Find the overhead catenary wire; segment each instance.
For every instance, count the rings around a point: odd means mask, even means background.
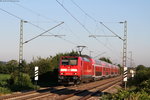
[[[117,37],[122,40],[123,40],[121,37],[114,32],[104,24],[102,23],[104,22],[98,22],[101,24],[106,28]]]
[[[102,22],[97,21],[97,20],[87,13],[76,3],[72,0],[71,0],[73,4],[77,6],[83,13],[91,19],[96,22],[99,22],[101,24],[111,32],[117,37],[122,40],[123,40],[123,39],[109,28]]]
[[[36,36],[24,42],[25,43],[27,43],[39,37],[40,36],[42,36],[44,34],[57,27],[64,23],[65,22],[61,22],[61,23],[47,30]]]
[[[44,19],[51,20],[54,22],[59,23],[57,22],[61,22],[63,21],[58,21],[50,18],[44,15],[32,10],[32,9],[26,7],[20,4],[12,2],[14,3],[12,4],[14,4],[32,13],[39,16],[43,17]]]
[[[34,24],[30,22],[27,22],[34,26],[44,31],[46,30],[42,28],[37,25]],[[23,19],[13,14],[6,11],[4,11],[11,15],[21,20]],[[65,41],[70,43],[68,40],[64,39],[61,37],[61,39],[63,39]],[[72,43],[72,44],[77,45],[76,43]],[[83,25],[82,28],[84,26],[86,28],[81,22],[81,24]],[[50,34],[52,34],[51,32]],[[78,19],[77,18],[77,20],[78,20]],[[79,22],[80,22],[80,21],[79,20]],[[89,32],[88,31],[88,33],[89,33]]]
[[[106,28],[116,36],[113,37],[118,37],[119,39],[123,39],[122,38],[110,29],[104,24],[103,23],[98,21],[90,15],[87,13],[86,12],[86,11],[82,9],[79,5],[72,0],[71,0],[73,4],[77,7],[88,17],[95,22],[97,22],[104,26]],[[93,38],[103,45],[103,46],[111,51],[114,51],[112,49],[108,47],[103,43],[95,37],[93,35]]]
[[[9,12],[1,8],[0,9],[0,10],[16,18],[20,20],[25,20],[23,18],[16,16],[16,15]],[[33,26],[38,28],[44,31],[46,31],[46,30],[37,25],[34,24],[29,21],[26,21]],[[53,35],[54,34],[50,33],[51,34]]]
[[[33,11],[33,10],[23,6],[17,3],[12,3],[14,4],[32,13],[42,17],[46,19],[50,19],[49,18],[45,16],[40,14],[40,13]],[[70,43],[74,45],[78,45],[78,44],[69,40],[65,39],[61,37],[58,37],[65,41]],[[25,43],[29,41],[25,41],[24,43]],[[37,27],[41,29],[40,27],[36,26]],[[45,30],[43,29],[42,29],[43,31]],[[57,22],[56,20],[55,22]],[[77,19],[76,18],[76,20],[77,20]],[[79,23],[80,23],[80,22],[79,21]],[[32,24],[32,23],[31,22],[31,24]],[[82,23],[81,22],[81,24],[82,24]],[[84,28],[84,25],[83,26]],[[52,33],[51,32],[51,34],[52,34]],[[34,38],[33,37],[33,39],[34,39]]]
[[[23,19],[7,11],[1,8],[0,9],[0,10],[14,17],[18,19],[23,20]]]
[[[75,36],[77,39],[78,41],[80,39],[82,42],[83,43],[87,45],[88,45],[87,41],[83,40],[85,39],[82,40],[80,36],[76,35],[74,31],[70,28],[70,26],[65,23],[66,27],[68,28],[70,32],[69,33]],[[80,42],[80,44],[81,44],[81,43]]]
[[[53,35],[55,34],[48,32],[49,31],[51,30],[46,30],[43,28],[37,25],[36,25],[29,21],[27,21],[28,23],[37,28],[44,31],[44,32],[37,36],[32,38],[31,39],[24,42],[24,43],[28,43],[30,41],[38,37],[47,32],[49,33]],[[19,17],[16,15],[5,10],[1,8],[0,9],[0,10],[16,18],[20,20],[25,20],[23,18]],[[57,37],[60,38],[62,40],[74,45],[78,46],[79,44],[76,43],[66,39],[65,39],[61,37]],[[52,29],[53,29],[53,28],[52,27]]]
[[[87,13],[76,3],[72,0],[71,0],[73,4],[77,6],[83,13],[95,22],[99,22],[98,21]],[[103,43],[96,38],[95,39],[107,48],[109,49],[111,48],[109,48],[105,45],[103,44],[105,43]]]
[[[33,10],[22,5],[17,3],[12,3],[14,4],[32,13],[39,16],[43,17],[43,18],[48,20],[51,19],[35,11],[33,11]],[[78,44],[71,41],[63,38],[62,37],[58,37],[65,41],[70,43],[74,45],[78,45]],[[54,22],[58,22],[59,21],[53,20]],[[72,33],[74,31],[71,31],[70,27],[69,29]],[[69,27],[68,24],[67,27]],[[42,30],[44,31],[43,28]],[[66,25],[66,24],[65,23],[65,25]],[[40,27],[39,26],[39,28],[40,28]],[[52,34],[52,33],[51,32],[51,34]],[[79,40],[79,37],[78,38]],[[85,41],[84,42],[85,44]]]
[[[76,45],[76,46],[80,44],[78,44],[73,42],[64,38],[61,37],[57,37],[65,41],[70,43],[71,44]]]
[[[57,0],[56,1],[68,14],[76,21],[81,25],[86,32],[88,32],[88,34],[92,34],[80,21],[67,9],[65,8],[63,4],[62,4]]]
[[[5,10],[1,8],[0,9],[0,10],[16,18],[20,20],[25,20],[23,18],[19,17],[16,15]],[[48,31],[43,28],[28,21],[27,20],[28,23],[37,28],[44,31]],[[62,38],[58,37],[59,38],[67,42],[72,44],[77,45],[77,44],[68,40],[64,39],[61,37]],[[55,35],[53,33],[47,32],[50,34]]]
[[[51,18],[49,18],[45,16],[40,14],[40,13],[33,11],[33,10],[26,7],[22,5],[17,3],[12,3],[14,4],[32,13],[42,17],[49,20]],[[58,38],[64,39],[63,40],[68,42],[74,45],[79,45],[69,40],[65,39],[61,37]],[[55,20],[54,20],[54,22],[59,22]],[[68,29],[71,30],[70,28]],[[42,30],[44,31],[43,28]],[[68,27],[68,26],[67,25],[67,27]],[[39,28],[40,28],[40,27],[39,26]],[[72,32],[73,31],[71,31],[71,32]],[[51,34],[52,34],[52,33],[51,32]]]
[[[62,4],[57,0],[56,0],[59,5],[66,11],[69,15],[81,25],[89,34],[93,34],[79,21],[68,9],[65,8],[63,4]]]
[[[91,19],[95,21],[96,22],[98,21],[95,19],[87,13],[76,3],[72,0],[71,0],[73,4],[79,8],[83,13]]]

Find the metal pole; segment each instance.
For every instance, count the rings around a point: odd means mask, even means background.
[[[124,24],[124,33],[123,46],[123,61],[122,64],[124,70],[126,66],[127,68],[126,64],[127,58],[127,21],[123,22]],[[127,74],[125,70],[124,71],[123,78],[127,78]],[[125,81],[125,90],[126,88],[126,82],[128,81]]]
[[[23,23],[27,23],[27,21],[21,20],[20,23],[20,37],[19,50],[19,67],[21,67],[22,66],[23,58]],[[19,69],[20,69],[21,68],[19,68]]]
[[[19,80],[21,80],[21,69],[23,65],[22,66],[23,58],[23,20],[21,20],[20,23],[20,37],[19,50],[19,73],[18,74]],[[19,81],[21,86],[22,86],[22,82],[23,81]]]
[[[123,65],[122,63],[123,67],[126,67],[127,53],[127,21],[125,21],[124,24],[124,33],[123,46]]]
[[[21,20],[20,23],[20,37],[19,50],[19,71],[21,66],[22,66],[23,56],[23,20]]]

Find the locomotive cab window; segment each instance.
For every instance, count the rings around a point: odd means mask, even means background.
[[[69,60],[67,60],[63,59],[62,61],[62,65],[69,65]]]
[[[77,59],[72,59],[74,60],[70,60],[70,65],[77,65]]]
[[[77,65],[77,60],[79,59],[75,58],[63,58],[62,61],[62,65]]]

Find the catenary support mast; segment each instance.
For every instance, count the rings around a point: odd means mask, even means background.
[[[27,23],[27,21],[21,20],[20,21],[20,37],[19,50],[19,68],[22,64],[23,58],[23,23]]]
[[[127,68],[126,64],[127,60],[127,21],[123,22],[119,22],[121,23],[124,23],[124,33],[123,46],[123,64],[122,65],[124,69],[123,77],[125,84],[125,89],[126,89],[127,75]]]
[[[121,40],[123,41],[123,51],[122,64],[123,69],[124,69],[122,83],[124,80],[125,84],[125,89],[126,89],[127,75],[127,68],[124,67],[128,67],[126,66],[127,58],[127,21],[123,21],[125,22],[119,22],[120,24],[124,24],[124,37],[122,38],[114,32],[104,24],[101,22],[99,23],[101,24],[112,33],[115,35],[111,36],[113,35],[104,36],[106,35],[91,35],[88,37],[94,37],[92,38],[101,37],[117,37]]]

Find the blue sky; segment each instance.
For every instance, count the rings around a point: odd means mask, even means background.
[[[83,53],[89,55],[89,52],[93,50],[92,55],[94,57],[101,54],[99,57],[105,56],[111,59],[115,63],[121,63],[122,51],[122,41],[117,38],[109,38],[99,37],[95,39],[88,36],[91,35],[114,35],[109,31],[102,25],[98,22],[102,22],[108,27],[120,36],[123,37],[123,25],[118,23],[118,22],[127,20],[128,32],[128,51],[133,51],[133,57],[135,65],[142,64],[150,67],[150,61],[149,63],[150,55],[150,46],[149,42],[150,34],[150,19],[149,21],[150,15],[149,11],[150,7],[150,0],[57,0],[80,22],[78,22],[72,17],[54,0],[19,0],[19,2],[11,2],[12,0],[9,2],[0,2],[0,8],[21,18],[21,19],[26,20],[46,30],[47,30],[63,21],[65,23],[49,32],[53,34],[66,35],[62,38],[52,37],[40,37],[24,45],[24,60],[30,61],[38,56],[45,57],[53,56],[58,53],[70,52],[72,50],[77,50],[76,45],[84,45],[88,47],[84,49]],[[0,11],[0,43],[1,47],[0,52],[0,60],[7,61],[13,59],[18,59],[19,43],[19,36],[20,20],[12,16],[1,10]],[[43,32],[43,30],[41,30],[28,23],[24,23],[24,41],[25,41]],[[126,65],[130,66],[130,60],[128,60]],[[88,17],[86,14],[90,15],[94,20]],[[73,3],[75,3],[82,9],[80,9]],[[128,53],[128,58],[131,55]],[[82,12],[84,9],[85,13]],[[46,33],[47,36],[49,33]]]

